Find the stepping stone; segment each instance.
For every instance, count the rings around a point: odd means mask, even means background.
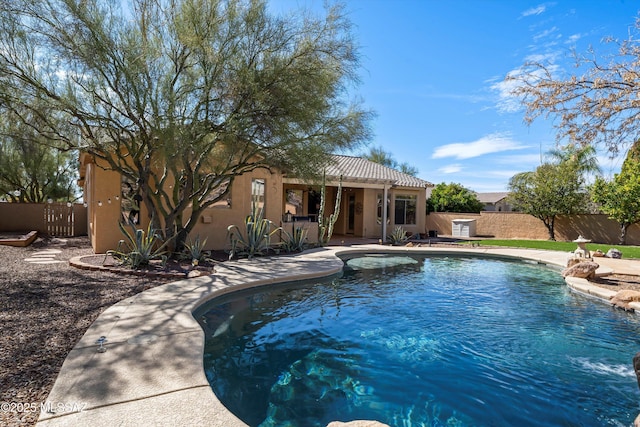
[[[44,260],[28,261],[28,259],[25,259],[25,261],[27,261],[33,264],[50,264],[63,263],[66,261],[56,260]]]
[[[33,263],[47,261],[53,261],[54,259],[54,257],[31,257],[29,258],[25,258],[24,261],[27,262]]]
[[[62,253],[62,251],[57,249],[46,249],[46,250],[35,252],[31,255],[39,255],[37,256],[45,255],[49,255]]]

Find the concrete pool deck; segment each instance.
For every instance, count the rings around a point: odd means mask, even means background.
[[[119,302],[105,310],[90,327],[66,358],[45,405],[50,411],[42,411],[37,425],[41,427],[89,425],[93,426],[182,425],[202,425],[232,427],[245,425],[222,405],[212,391],[205,376],[203,365],[204,333],[192,315],[193,311],[204,302],[216,296],[242,289],[286,281],[326,276],[339,272],[343,265],[337,254],[362,253],[466,254],[527,259],[564,268],[568,255],[564,252],[503,248],[394,247],[375,245],[359,245],[350,247],[332,247],[312,250],[296,255],[236,261],[218,264],[214,275],[177,281],[156,287]],[[600,264],[599,274],[615,273],[640,275],[640,261],[597,258],[596,262]],[[568,278],[567,283],[578,292],[605,299],[616,292],[590,285],[583,279]],[[99,353],[97,339],[105,336],[104,351]]]

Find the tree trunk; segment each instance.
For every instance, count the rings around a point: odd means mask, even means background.
[[[542,219],[544,223],[547,228],[549,236],[549,240],[553,241],[557,240],[555,238],[555,228],[554,230],[555,222],[555,216],[552,216],[554,217]]]
[[[626,244],[626,240],[627,230],[630,224],[626,223],[621,223],[620,226],[620,230],[619,243],[620,245],[624,245]]]

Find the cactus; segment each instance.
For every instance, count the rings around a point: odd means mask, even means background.
[[[326,192],[326,177],[324,172],[323,172],[320,207],[318,219],[318,243],[323,246],[327,244],[331,238],[335,222],[336,222],[340,212],[340,208],[342,188],[342,176],[340,176],[339,184],[338,186],[334,211],[329,217],[325,217],[324,215]]]

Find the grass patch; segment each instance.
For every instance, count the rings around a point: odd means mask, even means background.
[[[475,240],[473,243],[485,246],[500,246],[522,248],[535,249],[550,250],[566,252],[572,252],[577,248],[577,244],[573,242],[568,242],[541,240],[513,240],[507,239],[503,240],[493,239]],[[612,248],[616,248],[622,252],[623,258],[630,259],[640,259],[640,246],[612,245],[590,243],[585,246],[592,252],[598,249],[605,253]],[[469,240],[466,244],[472,244]]]

